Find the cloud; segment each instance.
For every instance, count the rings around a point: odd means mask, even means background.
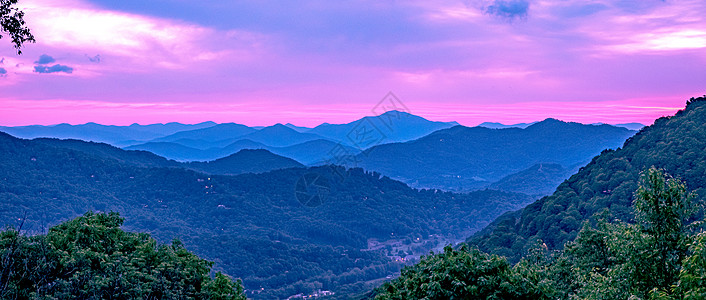
[[[82,51],[110,56],[112,62],[119,62],[119,69],[143,72],[148,65],[150,70],[156,67],[171,69],[180,69],[189,68],[189,64],[201,65],[203,61],[215,61],[224,56],[231,54],[243,61],[262,55],[260,44],[264,38],[258,34],[236,29],[226,31],[172,18],[163,18],[105,9],[86,0],[23,0],[23,9],[27,14],[27,21],[32,23],[33,34],[43,45],[68,52]]]
[[[65,73],[70,74],[72,73],[74,69],[70,67],[64,65],[56,64],[57,65],[49,66],[35,66],[34,68],[34,72],[41,73],[54,73],[61,72]]]
[[[466,4],[469,6],[475,7],[481,10],[485,14],[509,20],[513,20],[516,18],[526,18],[528,14],[530,5],[529,0],[469,0]]]
[[[38,61],[35,61],[35,64],[47,64],[55,62],[55,59],[52,57],[46,54],[42,54],[39,58]]]
[[[51,73],[65,73],[70,74],[75,70],[71,67],[59,64],[56,64],[52,66],[47,65],[56,61],[53,57],[46,54],[42,54],[37,61],[33,62],[38,65],[34,67],[34,72],[46,74]]]
[[[528,1],[522,0],[495,0],[492,4],[485,7],[485,13],[496,16],[509,19],[519,18],[526,17],[528,13],[530,4]]]
[[[101,57],[100,55],[96,55],[92,57],[91,57],[87,55],[85,56],[87,57],[89,61],[96,63],[99,63],[101,61]]]

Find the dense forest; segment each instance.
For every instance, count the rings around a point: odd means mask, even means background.
[[[515,192],[543,196],[552,194],[559,185],[566,179],[573,175],[578,168],[566,169],[559,164],[551,163],[539,163],[527,169],[507,176],[492,184],[488,187],[491,189]]]
[[[241,283],[219,272],[212,278],[210,273],[213,262],[201,259],[185,249],[182,243],[176,240],[169,244],[160,244],[146,233],[125,232],[120,228],[124,220],[115,213],[89,213],[50,228],[47,234],[29,236],[22,234],[22,223],[16,228],[8,228],[0,233],[0,299],[164,299],[245,300]]]
[[[642,170],[655,166],[685,181],[699,199],[704,198],[706,185],[706,98],[690,98],[685,109],[678,112],[675,116],[658,118],[652,126],[646,127],[625,142],[622,148],[615,150],[606,150],[560,185],[554,193],[535,202],[520,211],[505,214],[483,231],[468,239],[468,243],[478,247],[483,251],[508,257],[513,262],[517,262],[536,239],[540,239],[551,249],[561,249],[565,243],[574,239],[581,229],[585,220],[597,221],[597,214],[607,208],[615,218],[627,221],[634,220],[634,215],[631,206],[637,186],[639,174]]]
[[[659,169],[651,168],[643,173],[632,204],[634,220],[628,223],[615,218],[606,208],[594,225],[585,220],[577,236],[558,250],[551,250],[540,240],[535,239],[522,259],[513,266],[504,257],[486,253],[465,244],[458,249],[446,248],[443,253],[427,256],[420,263],[403,269],[401,276],[382,286],[369,296],[380,299],[704,299],[706,295],[706,234],[700,229],[701,221],[695,222],[695,218],[703,208],[703,203],[696,202],[692,194],[686,192],[686,185],[679,180],[671,177]]]
[[[190,251],[215,262],[214,268],[242,281],[249,297],[280,298],[321,289],[350,294],[370,288],[365,282],[395,274],[401,265],[390,257],[407,257],[411,248],[426,252],[445,237],[460,238],[482,228],[505,211],[519,209],[533,200],[526,195],[488,190],[465,194],[458,194],[433,190],[416,190],[376,173],[331,166],[286,169],[260,174],[245,174],[234,176],[209,175],[180,167],[142,152],[120,150],[104,144],[71,142],[72,147],[65,147],[57,140],[24,140],[0,133],[0,198],[2,223],[14,225],[17,219],[27,213],[25,230],[31,234],[46,234],[45,228],[81,215],[87,211],[118,212],[126,218],[124,229],[148,233],[162,243],[178,237]],[[305,175],[321,176],[327,183],[326,195],[320,206],[304,206],[296,196],[296,182]],[[368,243],[372,238],[378,241],[397,241],[409,250],[392,252],[389,245],[370,250]]]

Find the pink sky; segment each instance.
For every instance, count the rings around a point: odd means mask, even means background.
[[[414,114],[433,120],[454,121],[471,126],[487,121],[507,123],[529,122],[551,117],[568,121],[617,123],[638,122],[649,124],[657,117],[674,114],[688,98],[706,93],[706,1],[578,1],[489,0],[423,1],[305,1],[298,4],[264,1],[199,1],[19,0],[38,43],[27,45],[19,57],[6,39],[0,40],[0,125],[17,125],[97,122],[118,125],[172,122],[194,123],[208,121],[263,125],[288,122],[303,126],[314,126],[323,122],[344,123],[372,114],[372,107],[392,90]],[[493,15],[487,8],[494,5],[504,13]],[[36,68],[55,72],[38,73]]]

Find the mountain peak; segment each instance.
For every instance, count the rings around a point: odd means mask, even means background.
[[[555,118],[553,118],[549,117],[551,118],[546,118],[545,120],[538,122],[541,123],[569,123]]]
[[[295,134],[299,132],[291,128],[280,123],[276,124],[271,126],[264,127],[264,128],[259,130],[259,132],[266,133],[276,133],[280,134],[291,133]]]
[[[389,110],[391,111],[387,111],[379,115],[380,116],[388,115],[392,115],[393,114],[397,116],[397,115],[410,116],[417,116],[405,111],[393,110]]]

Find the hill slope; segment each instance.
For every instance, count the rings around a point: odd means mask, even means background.
[[[238,139],[247,139],[264,144],[265,145],[273,147],[285,147],[303,143],[306,142],[321,139],[325,139],[321,136],[313,133],[302,133],[284,125],[280,124],[266,127],[257,131],[241,137]]]
[[[640,172],[652,166],[662,168],[667,172],[685,181],[690,189],[703,198],[706,193],[706,112],[706,98],[691,98],[684,110],[678,112],[675,116],[659,118],[652,126],[646,127],[625,142],[621,149],[604,151],[576,174],[561,184],[551,196],[545,197],[516,212],[506,214],[480,233],[468,240],[469,244],[477,245],[481,250],[507,256],[514,260],[519,259],[526,248],[528,242],[537,238],[542,239],[550,249],[557,249],[576,236],[583,220],[591,219],[593,215],[607,208],[614,217],[621,220],[632,220],[630,207]]]
[[[338,147],[343,147],[349,153],[357,154],[361,151],[355,148],[336,143],[332,141],[323,139],[317,139],[286,147],[267,147],[267,149],[276,154],[291,158],[308,165],[318,162],[327,160],[332,158],[333,154]]]
[[[552,194],[558,185],[574,173],[575,170],[567,169],[558,164],[550,163],[539,163],[525,170],[509,175],[498,181],[490,185],[489,188],[499,190],[515,192],[541,196]]]
[[[226,157],[207,162],[195,162],[187,163],[185,167],[210,174],[235,175],[245,173],[261,173],[274,170],[298,167],[303,167],[304,165],[292,159],[280,156],[263,149],[259,149],[253,150],[245,149]]]
[[[190,169],[210,174],[226,174],[233,175],[245,173],[262,173],[274,170],[296,167],[304,167],[300,162],[274,154],[266,150],[243,150],[220,159],[204,162],[184,163],[170,160],[147,151],[133,150],[125,150],[102,143],[88,142],[77,140],[65,140],[40,138],[32,141],[49,146],[74,150],[93,156],[102,160],[114,160],[122,164],[138,167],[162,167]],[[154,144],[172,144],[167,142],[157,142]]]
[[[531,199],[524,195],[493,191],[483,191],[467,194],[457,194],[428,190],[414,190],[399,182],[357,169],[347,171],[339,167],[293,168],[264,173],[233,176],[207,175],[178,167],[140,167],[102,156],[100,152],[85,152],[39,141],[18,139],[0,132],[0,202],[0,224],[12,224],[27,211],[26,228],[39,234],[45,228],[89,211],[116,211],[126,218],[125,229],[148,232],[164,243],[175,237],[182,239],[187,247],[203,257],[216,261],[215,268],[235,277],[242,278],[251,298],[282,298],[319,288],[339,291],[365,288],[363,282],[386,277],[399,269],[399,263],[392,261],[389,255],[406,255],[415,251],[425,252],[439,242],[438,235],[458,236],[480,229],[501,213],[524,206]],[[308,186],[301,192],[298,182],[311,176],[324,178],[327,183],[314,192],[322,197],[322,204],[313,207],[301,204],[300,192],[311,193]],[[405,247],[405,253],[387,251],[385,247],[368,249],[371,239],[381,242],[391,241],[389,247]]]
[[[210,141],[216,141],[235,138],[252,133],[257,131],[257,130],[244,125],[233,123],[225,123],[223,124],[219,124],[206,128],[192,130],[182,131],[166,136],[152,140],[152,142],[171,142],[183,139],[188,139]]]
[[[524,170],[538,163],[556,163],[566,167],[586,162],[606,148],[615,148],[621,145],[634,131],[607,125],[595,126],[576,123],[568,123],[553,119],[548,119],[523,129],[516,128],[496,129],[458,126],[438,131],[419,139],[403,143],[384,144],[370,148],[357,156],[357,165],[369,170],[373,170],[415,186],[458,190],[470,190],[484,187],[508,175]]]

